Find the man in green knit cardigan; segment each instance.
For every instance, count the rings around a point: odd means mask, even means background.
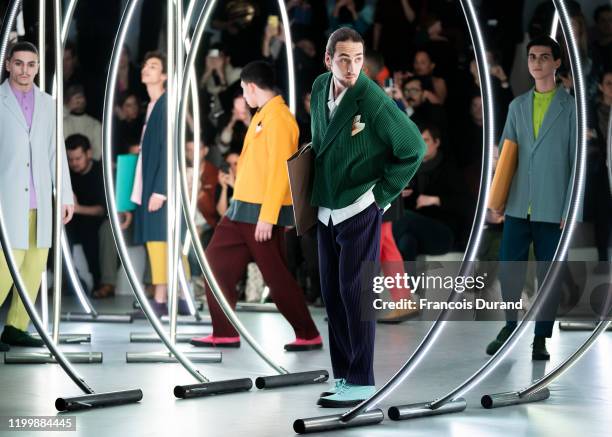
[[[360,35],[351,28],[340,28],[330,36],[326,47],[325,62],[329,72],[318,77],[313,84],[311,99],[312,129],[312,148],[315,153],[312,204],[318,207],[318,235],[321,290],[328,314],[330,351],[334,378],[333,386],[321,396],[317,404],[326,407],[344,407],[356,405],[375,392],[373,365],[375,320],[364,320],[361,312],[363,299],[370,299],[371,292],[363,295],[361,291],[362,270],[379,260],[382,213],[407,185],[419,166],[426,148],[418,129],[414,124],[379,87],[363,73],[364,43]]]

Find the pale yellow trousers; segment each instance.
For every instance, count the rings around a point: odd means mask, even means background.
[[[14,249],[12,253],[29,296],[32,302],[35,302],[41,282],[42,274],[46,269],[48,253],[48,248],[38,248],[36,245],[36,239],[37,219],[36,210],[32,209],[29,213],[29,248],[26,250],[18,249]],[[30,319],[16,289],[13,294],[11,304],[5,324],[25,331],[29,324]],[[2,305],[7,297],[13,285],[13,279],[10,273],[3,251],[0,251],[0,305]]]

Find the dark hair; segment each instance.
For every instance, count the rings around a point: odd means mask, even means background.
[[[17,42],[12,45],[9,49],[7,57],[10,60],[16,52],[22,51],[35,53],[38,57],[38,50],[35,45],[27,41],[20,41],[22,42]]]
[[[597,22],[602,14],[606,12],[612,12],[612,5],[608,4],[605,4],[600,6],[595,9],[593,17],[594,17],[594,21]]]
[[[418,75],[414,75],[416,76],[412,76],[404,81],[402,88],[407,84],[414,81],[418,81],[420,83],[422,90],[425,90],[425,82],[423,77]]]
[[[439,127],[433,124],[429,123],[425,123],[420,126],[419,126],[421,134],[422,133],[426,132],[424,131],[429,131],[430,134],[434,140],[441,140],[441,131]]]
[[[240,79],[245,83],[252,83],[262,90],[274,90],[275,86],[275,75],[273,67],[268,63],[264,61],[252,61],[241,69]]]
[[[73,96],[80,94],[84,96],[85,97],[86,96],[85,91],[83,85],[79,84],[74,84],[69,86],[66,90],[64,94],[64,103],[68,103]]]
[[[434,63],[433,57],[432,55],[427,49],[423,48],[418,48],[420,49],[417,49],[414,55],[414,59],[416,59],[417,54],[420,53],[425,53],[428,57],[431,63]]]
[[[384,67],[384,59],[383,54],[375,50],[367,49],[365,53],[365,58],[369,60],[379,69],[377,70],[382,70]]]
[[[343,42],[350,41],[362,44],[365,49],[365,43],[363,38],[358,32],[351,28],[347,27],[341,27],[332,33],[329,38],[327,42],[326,48],[326,52],[332,57],[334,56],[336,48],[337,42]]]
[[[134,91],[130,90],[126,90],[119,93],[117,99],[117,103],[119,107],[123,106],[123,105],[129,97],[133,97],[137,100],[137,105],[140,106],[140,101],[138,95]]]
[[[550,48],[553,56],[554,60],[557,60],[561,58],[561,48],[559,44],[553,39],[550,36],[545,35],[534,38],[530,41],[527,46],[527,56],[532,46],[545,46]]]
[[[65,46],[64,48],[64,52],[69,51],[71,52],[73,56],[77,56],[77,48],[76,44],[72,41],[68,41]]]
[[[162,65],[162,73],[166,75],[167,69],[167,60],[166,56],[163,52],[159,51],[150,51],[145,54],[143,61],[143,64],[147,62],[150,59],[154,58],[160,60],[160,61]]]
[[[67,150],[73,151],[79,148],[82,148],[84,152],[85,152],[91,149],[91,145],[89,139],[85,136],[81,134],[73,134],[66,138],[65,142]]]
[[[612,74],[612,69],[605,69],[605,70],[601,72],[599,80],[600,85],[604,80],[606,76]]]

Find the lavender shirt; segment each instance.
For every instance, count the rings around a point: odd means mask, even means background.
[[[27,92],[20,91],[11,86],[11,88],[23,113],[27,125],[29,130],[31,129],[34,107],[34,91],[33,87]],[[34,187],[31,153],[30,149],[30,161],[29,165],[30,171],[30,186],[29,190],[30,196],[29,209],[36,209],[37,207],[35,185]]]

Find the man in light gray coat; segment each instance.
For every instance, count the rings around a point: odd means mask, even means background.
[[[10,48],[5,65],[10,77],[0,86],[0,205],[13,254],[29,295],[34,302],[40,285],[42,273],[46,266],[48,251],[52,243],[52,192],[55,181],[55,106],[52,97],[40,91],[33,83],[38,71],[38,52],[35,46],[27,42],[19,42]],[[29,318],[19,295],[14,292],[6,323],[0,339],[0,351],[8,351],[9,345],[20,346],[43,346],[42,341],[32,338],[27,332]],[[69,223],[73,213],[73,198],[64,146],[62,145],[63,182],[61,187],[63,224]],[[0,252],[0,305],[4,302],[13,284],[3,252]]]

